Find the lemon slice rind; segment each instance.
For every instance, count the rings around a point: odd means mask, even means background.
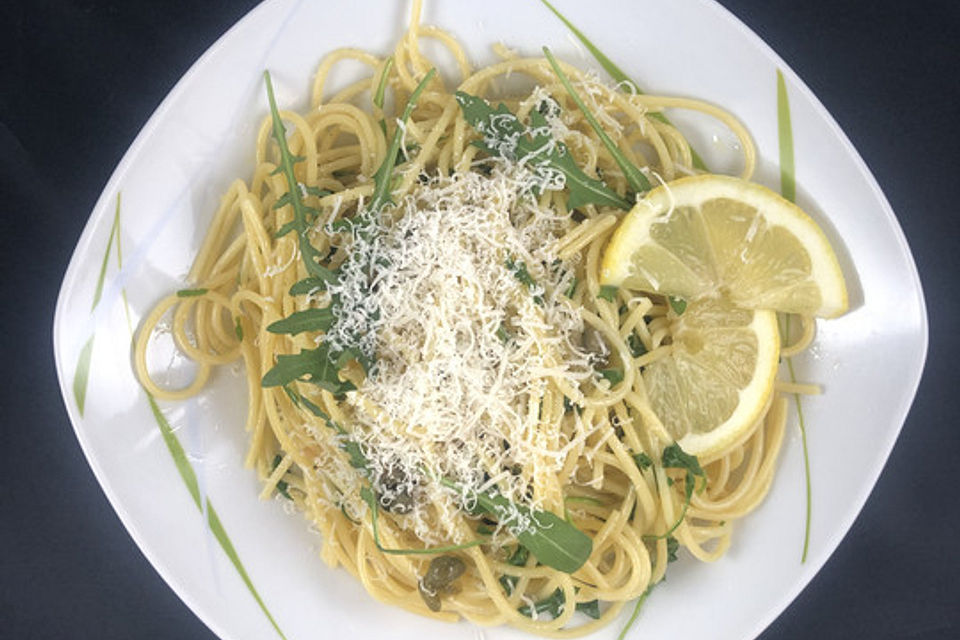
[[[650,289],[665,294],[676,295],[690,299],[719,293],[718,288],[724,284],[717,276],[660,246],[651,236],[652,225],[669,220],[677,211],[687,208],[701,209],[705,202],[727,199],[756,211],[770,228],[777,228],[794,237],[809,257],[809,275],[804,284],[815,286],[819,293],[820,303],[816,309],[773,309],[782,311],[805,312],[821,317],[837,317],[848,309],[848,295],[838,260],[822,229],[800,208],[765,187],[736,178],[714,175],[702,175],[679,179],[656,188],[650,192],[629,212],[613,235],[604,254],[600,275],[601,284]],[[733,303],[746,308],[768,308],[778,289],[772,284],[765,294],[746,299],[734,288],[723,292]],[[711,250],[702,258],[718,270],[716,255]],[[651,272],[643,265],[656,265],[661,274],[668,273],[667,277],[658,278],[656,273]],[[646,252],[643,260],[634,259],[638,252]],[[790,291],[782,291],[781,299]]]

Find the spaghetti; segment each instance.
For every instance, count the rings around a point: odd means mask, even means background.
[[[438,28],[419,25],[420,1],[416,1],[410,26],[388,60],[353,48],[334,51],[320,62],[305,115],[283,110],[301,198],[316,214],[306,235],[323,268],[340,272],[339,280],[295,294],[290,289],[309,278],[295,233],[282,232],[295,220],[270,117],[259,130],[253,178],[229,186],[187,278],[198,288],[163,299],[144,320],[135,343],[135,368],[144,387],[158,399],[179,400],[201,391],[215,366],[242,361],[246,373],[250,446],[245,462],[262,478],[264,498],[280,492],[321,532],[325,562],[355,575],[376,599],[448,622],[462,618],[484,625],[507,624],[551,638],[584,635],[605,625],[662,579],[678,545],[705,562],[719,558],[730,545],[733,522],[757,507],[770,485],[784,433],[787,393],[816,391],[808,386],[783,383],[762,419],[734,447],[700,460],[705,480],[691,493],[692,475],[659,463],[664,447],[639,371],[670,352],[670,302],[655,294],[601,291],[598,274],[601,252],[623,212],[591,203],[569,211],[564,187],[518,163],[486,158],[453,93],[436,77],[426,83],[407,121],[386,117],[382,91],[389,88],[399,109],[434,66],[419,50],[423,37],[440,42],[456,61],[458,91],[493,99],[499,82],[524,78],[535,88],[497,98],[522,122],[538,111],[586,175],[598,175],[620,197],[629,193],[626,178],[543,59],[522,58],[500,47],[501,62],[475,71],[455,39]],[[677,129],[653,116],[666,108],[693,109],[717,118],[740,138],[745,179],[753,172],[755,155],[749,134],[732,115],[700,101],[643,95],[608,87],[569,65],[561,65],[622,151],[654,181],[694,173],[690,147]],[[536,512],[551,512],[590,538],[590,557],[572,573],[559,570],[523,551],[516,521]],[[280,357],[331,344],[343,357],[335,390],[297,379],[271,387],[263,384]],[[184,389],[170,390],[151,378],[146,358],[151,338],[172,312],[170,329],[178,347],[198,365],[196,378]],[[397,127],[402,141],[391,189],[395,203],[360,225]],[[348,59],[368,66],[371,75],[326,98],[327,79],[334,66]],[[276,333],[269,327],[310,309],[328,320],[328,330]],[[813,320],[805,319],[782,353],[794,355],[813,341]],[[472,509],[486,491],[494,491],[513,511]]]

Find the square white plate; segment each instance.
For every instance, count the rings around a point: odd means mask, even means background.
[[[160,296],[180,287],[220,196],[235,177],[247,178],[252,169],[255,131],[267,111],[261,71],[271,70],[281,106],[305,109],[311,76],[321,55],[339,46],[356,46],[386,55],[406,26],[406,3],[372,0],[351,3],[268,0],[232,28],[186,74],[150,119],[118,166],[91,215],[64,278],[55,318],[54,341],[61,388],[81,446],[112,505],[146,556],[176,592],[216,633],[227,639],[279,637],[277,627],[291,640],[325,637],[477,638],[477,627],[436,623],[374,602],[347,573],[329,570],[318,558],[319,541],[299,515],[287,514],[280,502],[259,502],[255,474],[243,468],[245,391],[240,373],[223,367],[199,398],[154,410],[132,374],[130,334]],[[822,322],[814,348],[797,363],[800,378],[823,384],[825,394],[805,402],[812,470],[814,512],[809,560],[800,564],[805,506],[799,433],[793,420],[770,495],[757,511],[738,524],[729,554],[714,565],[701,565],[686,557],[670,566],[668,582],[654,590],[632,635],[642,637],[752,638],[797,595],[834,550],[863,505],[895,441],[919,382],[927,347],[926,314],[916,268],[893,212],[862,160],[821,104],[773,51],[728,12],[708,0],[594,0],[589,3],[559,2],[562,11],[647,91],[697,97],[728,108],[747,125],[761,154],[756,180],[779,189],[776,73],[784,73],[791,109],[799,204],[821,223],[837,249],[851,288],[853,311],[838,320]],[[452,31],[477,65],[492,60],[489,45],[498,41],[533,55],[546,43],[560,57],[581,66],[596,67],[554,16],[540,3],[487,0],[481,3],[428,1],[423,21]],[[671,113],[713,168],[733,170],[728,134],[702,120]],[[197,504],[212,504],[234,551],[232,559],[210,531]],[[524,633],[499,628],[482,630],[488,638],[522,638]],[[178,468],[170,447],[184,449],[186,468]],[[595,636],[612,639],[620,629],[614,625]],[[183,478],[195,477],[194,495]]]

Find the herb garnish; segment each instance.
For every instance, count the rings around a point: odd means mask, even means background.
[[[668,536],[666,540],[667,544],[667,555],[668,563],[673,562],[677,560],[677,553],[679,549],[679,542],[676,538],[672,536]]]
[[[521,567],[526,566],[530,553],[523,545],[518,544],[516,549],[507,561],[509,565]],[[511,595],[518,581],[518,576],[512,575],[502,575],[499,580],[507,595]]]
[[[192,297],[197,297],[205,295],[209,290],[205,288],[197,288],[195,289],[181,289],[176,292],[177,297],[183,298]]]
[[[566,207],[571,210],[590,204],[611,206],[626,210],[631,209],[631,204],[601,181],[587,176],[575,163],[572,155],[566,145],[552,137],[545,116],[535,109],[530,114],[530,127],[524,126],[516,116],[502,103],[495,109],[483,99],[458,90],[455,96],[466,120],[483,138],[470,143],[493,156],[499,156],[530,166],[538,176],[546,182],[552,182],[559,175],[563,175],[565,187],[570,191]]]
[[[293,284],[289,290],[289,295],[293,296],[306,295],[313,293],[317,291],[322,291],[325,287],[325,282],[321,279],[313,277],[308,277]]]
[[[632,613],[626,624],[618,636],[617,640],[624,640],[628,631],[633,625],[638,617],[643,604],[656,584],[650,584],[640,597],[639,597]]]
[[[297,335],[302,332],[311,331],[326,331],[332,325],[334,318],[332,308],[312,308],[295,312],[283,319],[272,323],[266,329],[271,333]]]
[[[294,164],[304,159],[291,154],[286,139],[286,131],[277,107],[269,72],[264,75],[272,119],[272,132],[280,152],[280,164],[275,171],[284,175],[289,190],[274,203],[274,209],[289,205],[294,211],[294,220],[282,227],[277,235],[282,236],[292,231],[296,231],[302,259],[309,277],[294,284],[291,288],[291,295],[300,295],[323,289],[338,280],[338,273],[317,263],[322,254],[309,242],[309,222],[320,213],[303,202],[303,195],[323,196],[329,192],[301,185],[295,177]],[[335,351],[326,342],[313,349],[303,349],[298,354],[278,355],[276,365],[263,376],[261,383],[262,387],[281,386],[300,379],[326,389],[337,397],[356,388],[351,382],[340,380],[339,370],[350,361],[357,360],[366,371],[372,362],[359,349],[351,348]],[[269,332],[295,334],[305,331],[327,331],[337,316],[338,299],[334,299],[327,308],[301,311],[270,325]],[[374,177],[375,186],[372,199],[362,215],[369,221],[390,199],[389,189],[402,134],[398,126],[382,163]],[[432,68],[412,93],[403,112],[401,123],[408,120],[419,96],[436,72]],[[362,218],[353,228],[364,223]]]
[[[525,553],[533,553],[541,563],[567,573],[574,573],[589,557],[593,547],[591,538],[554,514],[546,511],[532,511],[522,506],[514,505],[504,497],[493,493],[483,494],[478,493],[472,495],[480,512],[489,514],[505,524],[506,528],[515,534]],[[325,421],[326,425],[344,437],[339,446],[350,456],[351,465],[367,475],[370,466],[359,444],[348,437],[348,433],[317,406],[286,385],[284,389],[294,403],[305,408]],[[363,487],[360,492],[361,498],[370,506],[375,545],[384,553],[399,555],[430,554],[459,550],[483,544],[484,540],[477,540],[461,545],[423,549],[388,549],[381,546],[378,527],[379,509],[376,495],[370,487]],[[523,530],[509,525],[511,515],[518,512],[527,525]],[[440,477],[439,481],[442,485],[463,494],[464,489],[451,479]]]
[[[678,316],[683,314],[687,307],[687,301],[681,298],[674,296],[668,296],[670,306],[674,312]]]
[[[588,504],[596,506],[604,506],[605,503],[601,500],[590,496],[575,495],[577,496],[566,496],[564,499],[565,503],[577,503]]]
[[[277,480],[276,487],[277,491],[284,497],[289,500],[293,500],[288,491],[288,483],[282,480]],[[282,460],[282,456],[278,454],[273,460],[271,468],[271,473],[276,470]]]
[[[614,285],[604,285],[600,287],[596,297],[606,300],[610,302],[615,302],[616,296],[618,291],[618,287]]]
[[[602,128],[599,123],[578,94],[552,54],[546,45],[543,50],[545,56],[553,70],[569,95],[622,171],[631,189],[638,194],[651,189],[650,182],[638,167],[629,160]]]
[[[566,573],[574,573],[586,562],[592,552],[593,546],[592,539],[572,525],[552,512],[541,510],[532,510],[521,505],[515,505],[506,498],[495,493],[478,493],[469,493],[470,499],[476,502],[477,510],[495,518],[517,537],[518,541],[543,564]],[[442,485],[459,493],[464,493],[464,489],[450,479],[440,477],[439,481]],[[516,526],[515,521],[518,513],[523,526]]]
[[[644,452],[639,452],[641,453],[634,454],[633,458],[636,464],[642,471],[650,468],[653,464],[653,462],[649,456]]]
[[[474,540],[465,544],[417,549],[393,549],[383,547],[380,541],[378,524],[379,512],[378,500],[372,489],[364,486],[360,491],[360,496],[367,504],[371,511],[371,516],[374,540],[375,545],[378,550],[386,554],[397,555],[427,555],[457,551],[484,544],[484,540]]]
[[[264,375],[261,381],[263,387],[281,386],[299,380],[316,385],[329,391],[338,397],[356,388],[351,382],[340,380],[339,371],[346,363],[360,355],[350,350],[333,354],[329,344],[325,343],[314,349],[303,349],[297,354],[290,355],[282,354],[277,356],[275,366]]]
[[[610,368],[598,371],[600,375],[609,382],[612,388],[624,380],[624,373],[622,370]]]
[[[313,218],[319,213],[315,208],[307,206],[303,201],[303,192],[295,175],[294,164],[304,159],[300,157],[292,155],[287,144],[286,131],[277,107],[269,71],[265,71],[264,76],[272,120],[272,132],[280,152],[280,165],[274,170],[274,174],[283,173],[289,190],[274,203],[273,208],[277,209],[290,204],[294,214],[294,220],[279,229],[277,235],[282,236],[291,231],[296,231],[301,255],[306,269],[309,274],[328,283],[337,280],[334,272],[320,265],[316,260],[320,255],[310,242],[308,235],[309,230],[308,218]]]
[[[555,619],[561,615],[566,604],[566,598],[562,589],[558,587],[551,595],[546,598],[536,602],[532,608],[528,604],[518,608],[518,612],[527,617],[533,617],[532,613],[541,614],[546,613]],[[575,606],[576,610],[580,611],[590,617],[595,619],[599,618],[599,603],[596,599],[588,602],[578,603]]]
[[[647,349],[642,340],[636,333],[632,332],[627,339],[627,344],[633,357],[636,358],[648,352]]]
[[[526,265],[523,261],[515,262],[512,258],[508,258],[505,263],[506,268],[511,271],[516,279],[528,288],[531,292],[536,290],[537,286],[536,282],[527,269]],[[544,302],[542,295],[538,294],[534,294],[533,299],[538,305],[543,306]]]
[[[665,533],[658,535],[644,535],[643,540],[652,541],[670,538],[673,532],[677,529],[684,519],[690,503],[696,482],[696,477],[706,478],[705,474],[696,457],[683,451],[679,444],[675,442],[663,450],[661,461],[663,467],[681,469],[686,471],[684,482],[685,500],[679,518]]]
[[[600,615],[599,604],[599,600],[595,599],[587,602],[581,602],[576,604],[576,609],[593,619],[599,619]]]
[[[618,84],[627,86],[637,93],[643,93],[637,85],[611,60],[604,54],[578,29],[547,0],[540,1],[563,22],[577,38],[590,52],[603,68]],[[706,171],[707,167],[702,159],[693,148],[689,147],[694,168]],[[666,116],[659,112],[651,112],[649,116],[666,124],[672,124]]]
[[[398,126],[395,131],[383,162],[374,175],[375,188],[367,210],[371,214],[378,213],[383,206],[392,202],[390,191],[392,173],[395,166],[402,139],[403,132],[402,127]],[[416,103],[427,85],[436,73],[436,69],[430,69],[414,90],[409,98],[399,121],[404,124],[409,120]]]
[[[394,59],[392,55],[385,61],[381,75],[375,92],[372,101],[377,108],[382,111],[386,86],[394,63]],[[385,137],[387,136],[387,129],[385,120],[381,117],[379,121],[379,125]]]

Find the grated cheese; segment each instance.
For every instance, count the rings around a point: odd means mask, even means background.
[[[361,444],[370,462],[372,480],[385,505],[403,493],[417,496],[415,508],[400,519],[425,542],[458,538],[451,515],[470,508],[471,493],[492,487],[516,504],[538,509],[557,498],[533,479],[557,475],[572,447],[585,438],[587,429],[574,412],[565,417],[566,427],[541,421],[538,400],[554,380],[579,393],[580,384],[593,378],[593,357],[579,346],[584,327],[580,314],[564,294],[572,282],[577,257],[558,261],[554,249],[560,236],[572,225],[570,218],[540,207],[530,189],[540,181],[531,171],[499,162],[488,177],[473,171],[432,179],[374,222],[372,232],[356,233],[339,281],[329,292],[340,299],[339,316],[325,338],[336,348],[358,347],[376,363],[358,390],[349,394],[351,438]],[[451,478],[466,490],[460,495],[442,487],[431,476]],[[508,265],[523,263],[535,284],[522,283]],[[428,504],[441,517],[439,524],[423,506]],[[508,517],[521,526],[521,512]],[[384,477],[403,479],[397,484],[383,482]]]

